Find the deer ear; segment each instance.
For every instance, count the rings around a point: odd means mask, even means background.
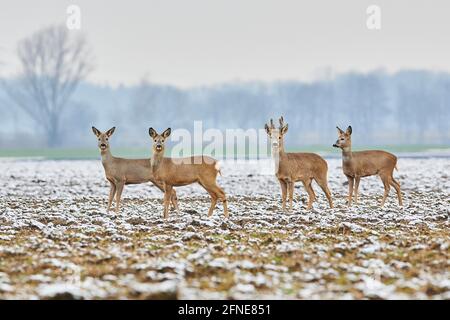
[[[350,126],[349,125],[346,131],[347,134],[351,135],[352,133],[352,127]]]
[[[171,128],[169,128],[165,130],[162,134],[163,137],[166,138],[170,136],[171,132]]]
[[[287,124],[283,126],[281,130],[281,132],[283,135],[287,133],[288,129],[288,124]]]
[[[157,136],[157,132],[151,127],[150,129],[149,127],[149,135],[153,138],[155,138]]]
[[[113,127],[107,131],[106,134],[109,138],[114,132],[115,130],[115,127]]]
[[[94,134],[98,137],[101,133],[98,129],[93,126],[92,125],[92,130]]]
[[[339,135],[344,134],[344,131],[337,126],[336,127]]]

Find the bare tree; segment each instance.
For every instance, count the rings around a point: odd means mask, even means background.
[[[61,115],[78,85],[92,69],[91,60],[91,52],[83,36],[70,34],[69,30],[64,26],[51,26],[37,32],[19,43],[17,53],[21,66],[21,70],[13,84],[4,82],[7,94],[15,104],[21,108],[44,130],[48,145],[53,147],[59,144],[60,123]]]

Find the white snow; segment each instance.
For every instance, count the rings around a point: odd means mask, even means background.
[[[450,202],[450,159],[400,159],[394,175],[401,185],[405,206],[398,207],[395,193],[393,189],[384,208],[378,207],[384,190],[378,176],[361,179],[359,203],[350,208],[345,205],[347,192],[340,159],[329,159],[329,186],[333,195],[335,208],[331,210],[322,192],[314,182],[317,198],[313,211],[305,211],[306,192],[300,182],[296,186],[294,212],[281,212],[280,186],[273,174],[268,174],[264,162],[260,165],[222,161],[222,175],[218,181],[228,195],[230,218],[224,220],[222,204],[218,204],[213,216],[207,217],[210,200],[208,195],[198,184],[177,188],[181,213],[170,212],[168,222],[162,219],[162,193],[150,184],[125,186],[120,214],[105,211],[109,189],[100,161],[70,161],[24,160],[0,161],[0,259],[17,269],[4,268],[0,274],[0,298],[49,298],[68,297],[78,299],[121,297],[139,297],[224,298],[228,297],[259,298],[267,296],[279,298],[355,298],[350,289],[359,290],[364,297],[391,298],[450,298],[449,273],[442,260],[417,267],[405,253],[437,252],[449,262],[450,235],[444,236],[449,226]],[[205,284],[222,287],[225,282],[229,287],[225,293],[204,288]],[[104,269],[95,269],[98,262]]]

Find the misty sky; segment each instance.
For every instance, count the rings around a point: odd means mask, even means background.
[[[407,68],[450,71],[450,1],[400,0],[390,1],[342,0],[338,1],[320,0],[311,1],[291,0],[145,0],[110,1],[102,0],[44,0],[34,1],[17,0],[11,1],[1,0],[0,5],[0,75],[12,75],[18,66],[15,56],[17,41],[42,27],[57,23],[65,23],[67,5],[72,4],[80,5],[82,13],[82,28],[93,48],[96,68],[87,80],[98,83],[116,85],[120,83],[135,84],[144,77],[154,82],[172,84],[185,87],[239,80],[261,80],[266,81],[291,79],[310,80],[325,76],[329,69],[339,72],[354,70],[365,71],[381,68],[391,71]],[[380,5],[382,12],[382,30],[372,32],[366,28],[366,7],[371,4]]]

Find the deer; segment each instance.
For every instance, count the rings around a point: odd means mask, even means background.
[[[318,184],[325,194],[329,203],[330,208],[334,208],[330,190],[328,189],[327,176],[328,166],[326,161],[319,155],[312,153],[286,153],[284,146],[284,137],[288,130],[288,123],[284,124],[284,120],[282,116],[279,120],[279,128],[276,129],[272,118],[270,121],[270,125],[266,123],[265,128],[267,134],[270,139],[272,148],[272,158],[275,160],[276,170],[275,174],[280,183],[282,195],[282,210],[286,212],[286,203],[287,195],[289,195],[289,211],[292,211],[293,205],[293,200],[294,186],[295,182],[301,181],[308,195],[307,211],[311,209],[316,196],[312,186],[313,179]]]
[[[152,173],[155,178],[162,183],[164,190],[164,209],[163,213],[164,219],[168,219],[168,210],[170,195],[174,187],[190,185],[190,184],[197,183],[205,189],[209,194],[211,198],[211,204],[208,213],[208,217],[212,216],[218,200],[223,203],[224,215],[228,219],[227,199],[224,190],[218,186],[216,180],[218,174],[221,174],[219,162],[211,157],[202,155],[179,158],[164,157],[165,149],[165,144],[171,133],[171,128],[167,128],[162,134],[158,134],[153,128],[149,128],[149,135],[153,140],[151,164]]]
[[[349,191],[347,204],[351,207],[352,201],[352,196],[354,191],[354,202],[357,203],[358,199],[358,191],[360,180],[363,177],[378,175],[381,179],[384,186],[384,194],[381,203],[381,207],[383,207],[390,190],[390,186],[394,187],[397,193],[399,206],[403,206],[402,201],[402,197],[399,183],[394,179],[393,174],[394,169],[398,170],[397,167],[397,157],[389,152],[378,150],[372,150],[352,152],[352,144],[351,137],[353,128],[349,125],[345,132],[337,126],[338,138],[333,147],[342,149],[342,164],[343,172],[348,180]]]
[[[115,131],[115,127],[112,128],[105,132],[101,132],[96,128],[92,126],[92,130],[98,140],[98,145],[101,155],[102,162],[104,169],[106,178],[110,184],[110,190],[107,211],[111,211],[111,206],[115,196],[116,201],[116,206],[115,210],[116,214],[119,212],[121,197],[124,186],[130,184],[139,184],[148,182],[152,182],[157,188],[163,191],[163,185],[154,179],[149,161],[151,159],[125,159],[112,156],[110,149],[109,139]],[[174,208],[179,211],[177,198],[175,190],[170,195],[171,202]]]

